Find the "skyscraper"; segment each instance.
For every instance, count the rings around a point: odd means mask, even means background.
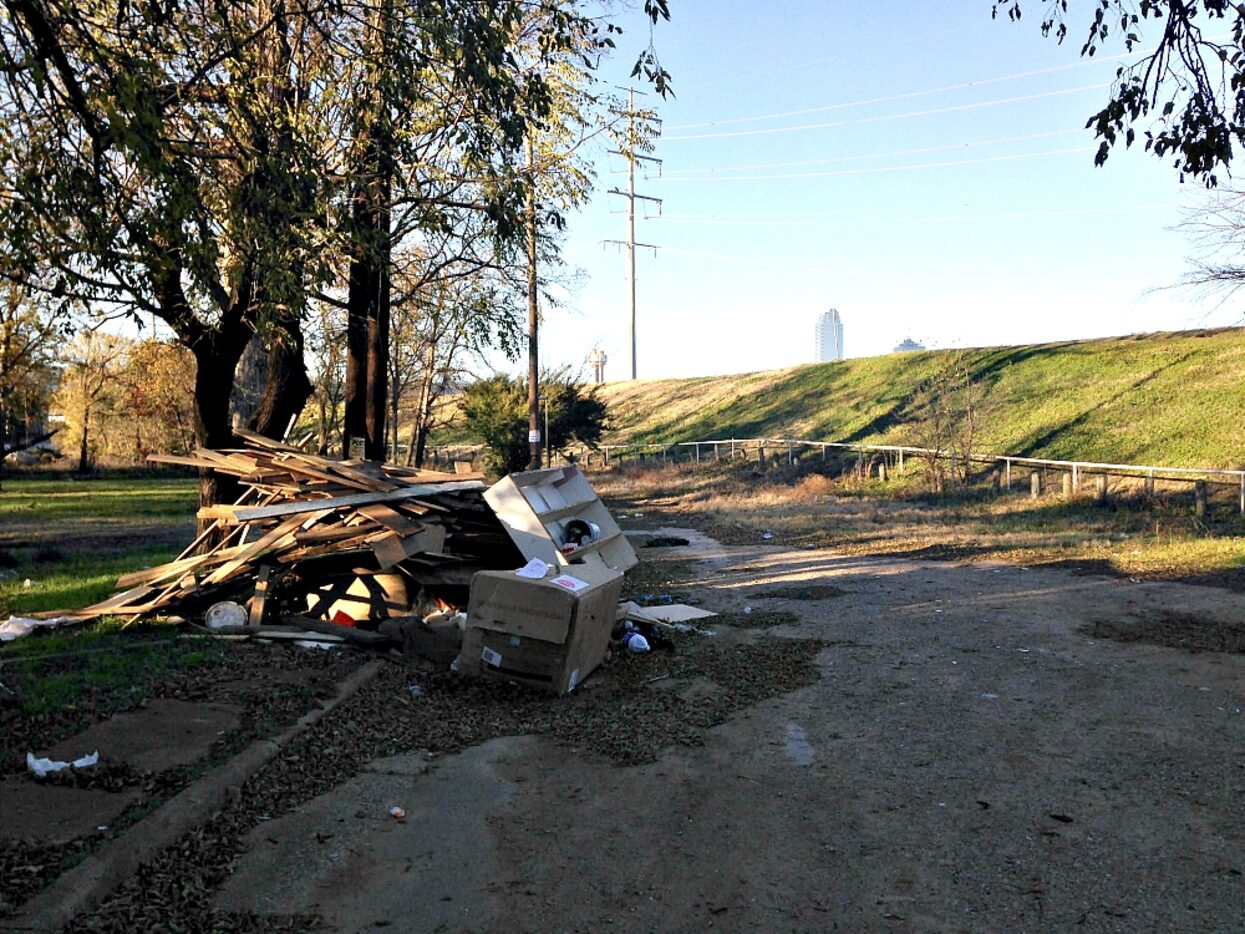
[[[819,316],[815,329],[815,362],[822,362],[840,360],[844,359],[843,340],[843,330],[841,318],[837,309],[831,309]]]

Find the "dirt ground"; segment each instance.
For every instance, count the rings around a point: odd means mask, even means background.
[[[339,931],[832,930],[1240,930],[1245,922],[1245,658],[1230,635],[1245,617],[1245,595],[1200,586],[1075,575],[1063,570],[852,556],[814,549],[720,545],[691,530],[658,530],[689,539],[688,547],[642,549],[637,585],[689,595],[720,614],[709,635],[686,635],[678,652],[617,659],[563,700],[465,688],[447,677],[394,668],[244,788],[236,804],[106,901],[80,929],[303,929],[315,922]]]

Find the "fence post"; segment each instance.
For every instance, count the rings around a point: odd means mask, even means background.
[[[1030,476],[1030,494],[1032,499],[1036,499],[1040,498],[1042,485],[1041,474],[1039,471],[1034,471]]]
[[[1070,499],[1073,494],[1075,486],[1075,474],[1064,473],[1062,476],[1062,492],[1065,499]],[[1073,471],[1076,471],[1074,466]]]
[[[1240,474],[1240,496],[1239,500],[1240,506],[1240,513],[1245,516],[1245,473]]]
[[[827,458],[827,445],[822,442],[821,447],[822,462],[825,462]],[[1245,490],[1245,473],[1242,476],[1242,486]],[[1244,492],[1242,502],[1245,504],[1245,494]],[[1245,513],[1245,505],[1241,508]]]
[[[698,441],[695,445],[695,461],[698,465],[700,462],[700,444]]]
[[[1100,505],[1106,505],[1108,497],[1108,476],[1105,474],[1100,474],[1095,477],[1095,500]]]
[[[1006,490],[1010,492],[1012,486],[1011,469],[1011,459],[1005,459],[1005,482]]]
[[[1078,466],[1073,463],[1071,470],[1071,489],[1074,494],[1079,491],[1079,479]]]
[[[787,441],[788,455],[788,460],[789,466],[793,464],[793,448],[792,444],[790,440]]]
[[[898,473],[901,477],[904,473],[904,451],[901,447],[898,452],[898,463],[897,467]]]
[[[1196,517],[1200,519],[1205,518],[1207,511],[1207,484],[1205,480],[1197,480],[1194,487],[1195,503],[1194,510]]]
[[[1154,498],[1155,488],[1155,478],[1154,471],[1152,470],[1148,472],[1145,484],[1146,495],[1150,498]],[[1245,484],[1245,475],[1242,475],[1242,480]]]

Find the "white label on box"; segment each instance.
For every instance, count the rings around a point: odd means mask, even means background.
[[[580,674],[580,670],[578,669],[573,670],[569,678],[567,692],[569,693],[574,690],[578,682]]]
[[[500,667],[502,662],[502,655],[487,646],[482,648],[482,659],[488,664],[494,667]]]
[[[552,579],[551,583],[576,593],[589,587],[589,583],[580,579],[567,575],[561,575]]]

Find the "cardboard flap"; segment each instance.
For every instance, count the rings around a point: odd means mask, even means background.
[[[574,616],[575,592],[551,583],[551,578],[536,580],[516,577],[513,572],[482,571],[473,575],[468,606],[470,625],[510,632],[520,636],[558,643],[565,641]]]

